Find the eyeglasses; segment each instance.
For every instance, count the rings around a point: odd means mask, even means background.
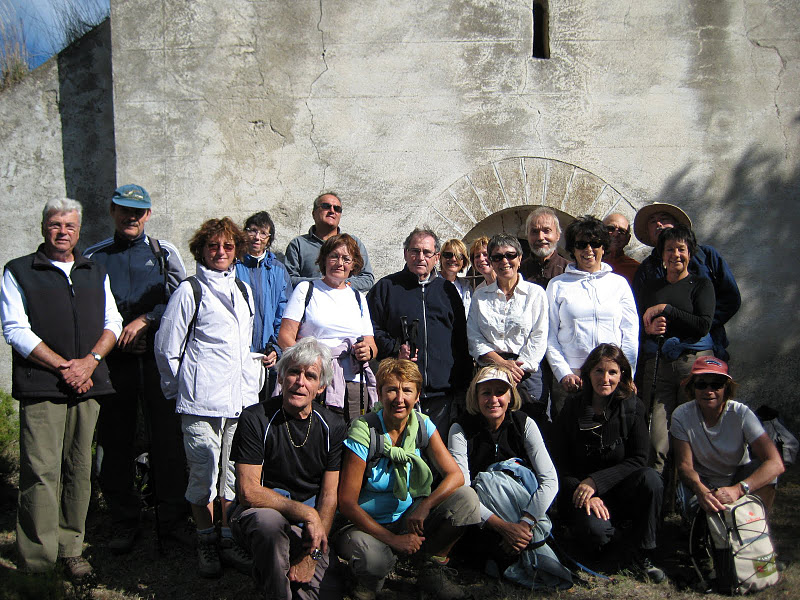
[[[587,248],[587,246],[591,246],[594,250],[600,248],[604,244],[599,240],[595,239],[590,241],[584,240],[579,240],[574,242],[574,248],[581,250]]]
[[[236,248],[235,244],[231,243],[217,244],[219,243],[209,243],[205,245],[209,251],[214,252],[218,251],[220,248],[227,252],[233,252]]]
[[[489,259],[493,262],[501,262],[504,258],[510,262],[517,258],[519,255],[519,253],[515,251],[509,251],[511,252],[492,254]]]
[[[705,380],[698,380],[694,382],[694,389],[702,391],[710,387],[713,390],[718,390],[723,388],[727,380],[728,379],[720,378],[719,379]]]
[[[345,265],[349,265],[353,263],[353,259],[350,256],[334,254],[328,254],[326,261],[336,264],[340,261]]]
[[[606,228],[609,234],[613,234],[617,233],[622,234],[624,235],[629,233],[629,228],[624,228],[617,226],[611,225],[607,225]]]
[[[427,249],[423,250],[418,248],[410,248],[406,251],[413,256],[422,255],[424,258],[429,259],[436,255],[438,253]]]
[[[332,209],[337,213],[342,213],[342,205],[334,205],[330,203],[326,202],[322,202],[319,206],[323,211],[328,211]]]
[[[244,230],[248,235],[252,237],[256,237],[260,239],[269,239],[272,235],[268,232],[264,232],[256,229],[248,228]]]
[[[444,251],[441,253],[443,258],[448,259],[458,258],[460,260],[465,260],[466,258],[465,256],[448,251]]]

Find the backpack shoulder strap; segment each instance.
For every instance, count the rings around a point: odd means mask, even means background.
[[[235,282],[241,293],[244,299],[250,313],[250,316],[253,316],[253,311],[250,305],[249,300],[249,294],[247,290],[247,287],[243,281],[236,275]]]
[[[351,288],[354,292],[359,309],[361,315],[363,318],[363,312],[362,301],[361,296],[358,290],[357,290],[351,286]]]
[[[370,437],[366,462],[365,477],[369,474],[371,470],[380,459],[382,454],[383,431],[381,425],[379,415],[375,412],[370,412],[363,415],[369,429]]]
[[[427,419],[422,413],[418,413],[418,426],[416,440],[416,448],[422,451],[428,446],[429,440],[429,435],[426,423]]]
[[[309,286],[305,297],[304,304],[303,314],[300,323],[304,323],[306,319],[306,311],[309,304],[310,303],[314,288],[314,284],[313,281],[308,281]]]
[[[159,272],[163,278],[164,291],[165,299],[168,298],[167,277],[168,276],[165,251],[164,252],[158,239],[148,236],[149,246],[159,266]]]
[[[187,327],[187,331],[180,357],[179,363],[182,363],[185,353],[189,338],[194,332],[199,311],[200,304],[202,299],[202,290],[196,276],[193,275],[186,278],[184,281],[188,281],[192,288],[195,305],[195,309],[192,318]]]

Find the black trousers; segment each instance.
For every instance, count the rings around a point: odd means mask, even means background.
[[[559,494],[559,515],[571,523],[577,534],[584,537],[587,545],[599,548],[605,545],[615,537],[618,524],[625,520],[631,520],[633,524],[631,543],[640,549],[648,550],[656,548],[656,535],[663,496],[663,479],[653,468],[643,467],[634,471],[601,497],[611,516],[609,520],[603,520],[592,514],[587,515],[585,509],[576,509],[572,502],[572,495],[581,481],[573,477],[561,478]]]
[[[135,487],[135,457],[143,450],[149,451],[151,485],[154,489],[161,523],[166,527],[171,527],[187,514],[188,506],[184,498],[187,485],[186,463],[179,417],[175,412],[174,402],[167,401],[161,392],[159,372],[152,354],[119,356],[116,352],[108,358],[110,376],[116,395],[102,397],[97,433],[98,446],[102,446],[102,461],[100,467],[100,485],[115,524],[134,527],[138,522],[142,502]],[[138,406],[140,394],[144,403],[140,411]]]

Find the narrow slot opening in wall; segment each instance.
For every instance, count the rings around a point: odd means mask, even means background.
[[[550,58],[549,35],[549,0],[534,0],[532,5],[533,39],[532,58],[546,59]]]

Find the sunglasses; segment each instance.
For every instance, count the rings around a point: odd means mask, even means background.
[[[590,241],[583,240],[575,241],[573,246],[577,249],[581,250],[587,248],[587,246],[591,246],[594,250],[600,248],[604,244],[599,240],[595,239]]]
[[[337,213],[342,213],[342,206],[340,205],[334,205],[330,203],[324,202],[319,205],[319,207],[325,211],[328,211],[332,209]]]
[[[462,255],[457,255],[456,253],[448,251],[444,251],[441,253],[442,257],[446,259],[450,259],[457,258],[461,260],[465,260],[465,257]]]
[[[492,254],[490,260],[493,262],[500,262],[504,259],[510,262],[517,258],[520,254],[515,251],[509,251],[511,252]]]
[[[717,390],[722,389],[725,385],[727,380],[723,378],[718,379],[706,380],[698,380],[694,382],[694,389],[702,391],[710,387],[713,390]]]

